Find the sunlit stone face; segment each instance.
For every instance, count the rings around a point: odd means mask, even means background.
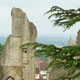
[[[12,17],[12,33],[8,38],[6,42],[5,47],[3,51],[3,56],[6,55],[4,56],[6,57],[2,58],[4,69],[3,73],[7,75],[4,75],[3,80],[23,80],[21,79],[28,80],[35,80],[35,56],[34,58],[32,57],[34,54],[34,49],[32,52],[32,46],[28,47],[25,47],[25,50],[22,51],[21,45],[25,44],[26,43],[35,43],[36,41],[37,31],[35,25],[31,22],[29,22],[29,21],[25,13],[25,11],[24,13],[21,9],[17,8],[13,8],[11,13]],[[25,67],[23,70],[23,66]]]

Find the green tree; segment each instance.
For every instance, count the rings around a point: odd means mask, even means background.
[[[59,67],[63,67],[64,65],[64,69],[68,71],[66,78],[65,76],[55,80],[74,80],[80,76],[80,45],[72,46],[68,46],[60,48],[59,48],[54,45],[48,45],[37,43],[27,43],[29,44],[25,44],[21,47],[28,45],[27,46],[35,45],[33,47],[34,50],[35,48],[35,56],[47,55],[46,56],[46,57],[50,57],[51,58],[51,62],[49,64],[47,68],[53,67],[54,66]],[[77,10],[73,9],[66,10],[62,8],[57,6],[53,6],[50,10],[45,13],[45,14],[49,14],[49,17],[48,17],[55,26],[59,26],[64,28],[64,31],[67,29],[71,28],[75,23],[80,21],[80,8],[76,9]]]
[[[80,8],[76,9],[72,9],[66,10],[58,6],[53,6],[50,10],[45,13],[50,15],[49,16],[48,19],[51,19],[51,21],[55,26],[59,26],[64,28],[64,30],[71,28],[75,23],[80,21]]]
[[[1,56],[2,52],[4,45],[0,44],[0,54]]]
[[[3,68],[0,64],[0,80],[2,80],[3,76]],[[4,45],[0,44],[0,56],[2,53]]]

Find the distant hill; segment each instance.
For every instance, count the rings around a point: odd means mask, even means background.
[[[38,37],[37,40],[37,42],[45,44],[53,44],[57,46],[64,46],[68,45],[69,38],[65,38],[61,37],[62,38],[58,37]]]
[[[57,46],[64,46],[68,45],[68,42],[69,38],[59,37],[43,37],[39,36],[41,37],[37,37],[37,42],[45,44],[53,44]],[[0,42],[1,44],[5,44],[5,42],[7,39],[7,37],[0,37]]]

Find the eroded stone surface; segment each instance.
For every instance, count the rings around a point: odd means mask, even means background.
[[[1,56],[5,56],[1,59],[3,68],[4,76],[3,80],[5,80],[9,78],[12,79],[10,78],[14,78],[14,80],[23,80],[21,79],[28,80],[35,80],[35,57],[32,57],[34,53],[35,52],[30,50],[32,50],[32,46],[28,47],[25,48],[27,48],[27,52],[25,53],[26,52],[22,52],[22,48],[20,46],[25,43],[29,43],[36,42],[37,31],[35,26],[31,21],[30,23],[26,15],[21,9],[17,8],[13,8],[11,12],[12,20],[12,33],[8,38],[5,45],[3,52],[3,55]]]
[[[79,46],[80,42],[80,29],[77,34],[77,43]]]

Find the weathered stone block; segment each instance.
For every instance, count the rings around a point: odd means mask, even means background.
[[[35,25],[28,20],[26,15],[25,14],[21,9],[17,8],[13,8],[11,13],[12,17],[12,35],[8,37],[8,38],[5,45],[2,56],[1,60],[3,68],[4,75],[3,80],[10,80],[8,79],[20,80],[24,79],[25,80],[35,80],[35,57],[34,58],[32,57],[34,53],[34,51],[32,51],[32,46],[28,47],[26,45],[27,50],[26,54],[25,52],[22,52],[22,48],[20,46],[25,43],[29,43],[36,42],[37,31]]]

